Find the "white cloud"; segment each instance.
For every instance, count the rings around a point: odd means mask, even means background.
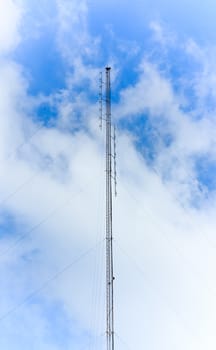
[[[58,16],[58,23],[57,40],[60,51],[62,55],[66,61],[70,66],[74,67],[75,72],[80,71],[79,64],[84,71],[83,60],[84,58],[86,62],[90,58],[97,57],[98,51],[98,47],[97,47],[99,39],[90,36],[88,32],[87,16],[88,10],[87,4],[85,0],[79,1],[57,0]]]
[[[167,111],[170,111],[171,108],[175,108],[176,103],[175,98],[173,94],[172,87],[169,81],[161,76],[156,67],[149,62],[145,61],[140,65],[140,72],[138,80],[134,86],[130,86],[121,92],[121,104],[117,106],[117,110],[115,110],[115,114],[120,118],[125,117],[136,115],[143,113],[148,109],[152,116],[158,116],[162,115],[166,116]]]
[[[194,60],[195,64],[199,66],[191,82],[195,92],[197,100],[197,104],[198,104],[201,110],[200,112],[201,116],[205,117],[205,113],[214,112],[216,107],[215,103],[216,91],[215,85],[216,81],[216,64],[215,66],[216,46],[207,46],[200,47],[193,39],[189,39],[185,46],[188,53]],[[208,108],[205,107],[208,106]]]
[[[197,179],[196,161],[203,156],[207,159],[215,159],[216,153],[215,142],[216,132],[213,114],[208,112],[208,107],[206,114],[203,114],[202,119],[198,118],[200,111],[200,104],[191,111],[184,111],[182,107],[182,97],[175,91],[172,77],[163,74],[158,67],[145,60],[140,67],[140,73],[137,82],[133,85],[125,88],[120,94],[120,103],[114,107],[114,114],[120,118],[128,118],[136,124],[136,118],[142,115],[146,115],[154,129],[156,154],[155,152],[154,166],[161,175],[173,188],[177,196],[185,204],[198,197],[203,198],[205,191],[199,183]],[[171,141],[169,145],[164,141],[167,135],[170,137]],[[184,90],[185,95],[184,98],[188,98]]]
[[[154,21],[150,22],[150,28],[152,31],[153,35],[153,39],[162,46],[162,47],[167,48],[167,46],[172,45],[175,43],[176,39],[174,34],[166,28],[165,29],[165,25],[157,21]]]
[[[0,54],[10,52],[19,42],[20,38],[18,30],[22,15],[22,9],[15,1],[11,0],[4,1],[4,0],[0,2]]]

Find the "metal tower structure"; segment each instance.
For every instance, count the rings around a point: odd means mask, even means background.
[[[111,91],[110,74],[111,68],[106,66],[106,99],[105,97],[106,105],[106,115],[105,119],[106,127],[106,330],[107,346],[107,350],[114,350],[114,309],[113,286],[114,281],[113,266],[113,242],[112,219],[112,157],[113,159],[112,150],[112,131],[111,108]],[[114,136],[114,161],[116,156],[115,147],[115,133]],[[116,175],[116,167],[114,170],[114,175]],[[115,167],[116,162],[115,160],[114,167]],[[115,184],[116,186],[116,179]]]

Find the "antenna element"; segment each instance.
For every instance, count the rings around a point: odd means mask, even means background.
[[[99,83],[99,125],[100,129],[102,129],[102,125],[103,113],[103,77],[102,72],[100,72]]]

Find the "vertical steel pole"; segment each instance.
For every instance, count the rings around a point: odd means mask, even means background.
[[[107,346],[107,350],[114,350],[114,312],[113,289],[113,284],[114,280],[113,271],[113,246],[112,223],[112,158],[111,135],[111,95],[110,72],[111,68],[106,66],[106,324]]]

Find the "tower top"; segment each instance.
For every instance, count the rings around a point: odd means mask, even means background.
[[[106,69],[107,71],[111,70],[111,67],[107,66]]]

